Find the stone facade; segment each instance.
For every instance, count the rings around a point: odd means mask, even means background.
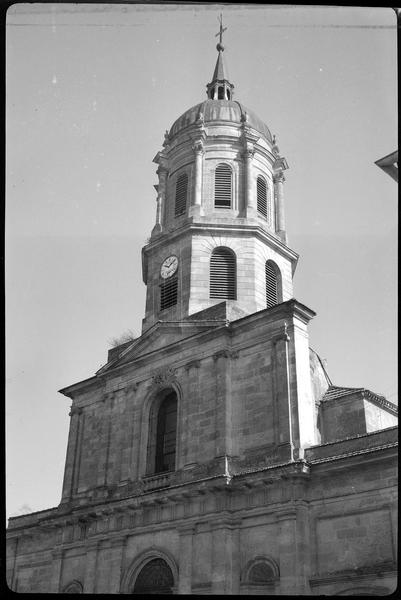
[[[208,86],[209,100],[189,110],[173,125],[156,160],[158,173],[156,224],[143,251],[143,276],[148,289],[142,336],[109,351],[107,364],[92,377],[60,391],[73,400],[61,502],[58,507],[10,519],[7,537],[7,578],[10,589],[20,593],[122,593],[167,591],[180,594],[350,595],[391,593],[396,585],[397,409],[391,402],[363,388],[334,387],[319,356],[309,346],[308,324],[316,313],[293,298],[292,278],[298,257],[288,246],[284,223],[283,172],[287,165],[267,127],[250,111],[232,100],[233,85],[225,78],[221,43],[214,79]],[[229,248],[236,256],[236,299],[210,298],[211,254],[216,247]],[[158,468],[156,458],[160,453],[161,409],[171,397],[174,408],[174,468]],[[232,165],[232,206],[218,210],[213,203],[215,169],[221,162]],[[177,297],[171,306],[160,307],[163,261],[170,256],[176,257]],[[178,174],[189,176],[185,212],[175,217],[174,204]],[[267,301],[266,260],[277,265],[277,297],[272,306]],[[268,212],[262,219],[256,207],[258,173],[266,179]],[[227,99],[216,100],[220,86]]]
[[[176,593],[235,594],[323,594],[355,593],[363,588],[386,593],[394,589],[396,550],[396,444],[395,409],[366,398],[359,403],[353,420],[370,421],[370,404],[383,415],[386,428],[376,432],[332,431],[333,414],[349,415],[353,394],[330,398],[330,385],[317,357],[309,351],[306,325],[314,313],[293,300],[225,324],[228,308],[224,302],[213,313],[214,320],[189,320],[180,325],[160,323],[114,357],[98,376],[64,390],[73,400],[62,500],[58,508],[10,519],[8,560],[9,586],[16,591],[59,592],[74,584],[82,586],[83,592],[130,593],[142,565],[159,556],[171,566]],[[178,394],[177,464],[175,472],[151,474],[148,459],[151,406],[164,390],[173,388]],[[267,582],[255,582],[248,578],[252,564],[268,565],[273,575]],[[321,408],[332,403],[332,410]]]

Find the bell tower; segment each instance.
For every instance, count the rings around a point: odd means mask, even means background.
[[[143,332],[158,321],[182,321],[223,301],[227,302],[227,310],[238,316],[244,316],[290,299],[293,295],[292,279],[298,257],[288,246],[285,226],[283,185],[288,165],[268,127],[255,113],[233,98],[234,87],[229,78],[224,58],[223,33],[226,29],[220,23],[218,55],[211,82],[207,86],[207,99],[184,112],[166,132],[162,148],[154,158],[158,174],[156,220],[149,242],[143,249],[143,279],[147,287],[146,310],[143,326]]]

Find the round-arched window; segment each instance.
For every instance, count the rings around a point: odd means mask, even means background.
[[[133,594],[172,594],[173,592],[174,581],[173,574],[169,566],[165,560],[161,558],[154,558],[145,564],[139,573],[136,579],[133,590]]]
[[[236,273],[236,256],[229,248],[223,247],[218,247],[213,250],[210,261],[210,298],[231,299],[235,300],[237,296]]]
[[[254,583],[261,584],[270,583],[274,578],[274,574],[272,569],[267,563],[259,562],[252,566],[249,572],[248,578],[250,583]]]

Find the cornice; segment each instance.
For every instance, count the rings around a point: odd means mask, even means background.
[[[93,376],[93,377],[86,379],[66,387],[62,389],[58,390],[58,392],[74,400],[74,394],[77,392],[81,393],[85,389],[89,389],[92,387],[96,387],[101,385],[101,380],[97,376]]]
[[[258,225],[247,223],[240,224],[236,223],[215,223],[214,222],[187,222],[182,226],[175,230],[166,232],[155,239],[150,239],[148,244],[142,248],[142,252],[147,253],[151,252],[159,246],[174,242],[178,238],[189,233],[204,232],[208,234],[219,233],[223,229],[227,235],[232,235],[244,233],[256,237],[262,241],[271,245],[274,249],[287,258],[293,263],[293,271],[294,273],[299,256],[295,251],[271,234]],[[204,218],[209,220],[209,217]],[[210,221],[213,221],[211,216]]]

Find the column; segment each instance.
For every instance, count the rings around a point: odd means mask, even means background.
[[[222,517],[222,519],[211,523],[212,535],[212,583],[211,594],[231,595],[235,595],[239,594],[240,582],[240,554],[239,550],[240,530],[241,519],[231,519]]]
[[[96,570],[98,547],[98,542],[93,542],[85,545],[85,568],[83,586],[83,593],[88,594],[95,593],[95,584],[97,576]]]
[[[288,346],[290,339],[287,333],[286,325],[284,328],[284,332],[272,339],[272,376],[273,398],[273,412],[274,432],[275,442],[278,446],[279,459],[285,461],[294,459],[293,423],[291,405],[291,395],[289,353]]]
[[[277,515],[279,531],[278,538],[279,546],[280,568],[280,595],[296,595],[297,591],[295,551],[295,537],[296,515],[295,509],[290,509]]]
[[[60,586],[61,574],[63,558],[63,549],[59,548],[52,551],[52,563],[51,578],[49,588],[49,592],[56,594],[60,592]]]
[[[70,500],[73,490],[73,481],[75,478],[75,474],[79,441],[80,419],[80,414],[82,413],[82,409],[77,407],[72,407],[69,416],[71,417],[70,424],[66,460],[63,483],[62,499],[61,502],[66,502]]]
[[[167,167],[161,164],[160,163],[157,170],[157,174],[159,178],[159,184],[155,188],[157,192],[157,196],[156,200],[157,204],[156,209],[156,221],[155,225],[152,230],[152,235],[159,233],[162,231],[165,218],[165,209],[166,187],[168,171]]]
[[[196,141],[192,147],[195,153],[195,172],[193,194],[193,202],[189,212],[189,216],[198,216],[201,214],[202,198],[203,169],[203,161],[204,149],[202,141]]]
[[[231,456],[233,452],[232,419],[232,405],[231,382],[231,359],[236,358],[238,353],[227,350],[221,350],[213,356],[216,367],[216,440],[215,457]]]
[[[253,145],[248,142],[246,148],[244,152],[245,162],[245,178],[246,186],[245,190],[246,206],[246,214],[247,218],[256,216],[256,207],[255,200],[253,175],[252,162],[255,150]]]
[[[178,590],[178,594],[186,594],[190,595],[192,592],[192,567],[193,545],[193,538],[195,529],[193,525],[189,525],[183,527],[178,530],[180,543],[179,550],[179,569]]]
[[[109,586],[109,590],[108,590],[110,594],[116,594],[120,593],[121,574],[122,566],[122,561],[126,540],[126,538],[120,539],[111,540],[110,557]]]
[[[275,195],[276,203],[275,201],[276,223],[276,230],[280,235],[280,236],[285,243],[287,240],[285,229],[284,198],[283,189],[283,185],[285,178],[283,173],[284,172],[280,171],[275,174],[273,178],[275,189]]]
[[[281,512],[277,515],[279,530],[278,540],[279,544],[280,568],[280,595],[304,595],[310,593],[309,585],[310,571],[310,559],[308,511],[307,506],[302,502],[297,506],[293,506]],[[287,485],[291,485],[288,480]]]

